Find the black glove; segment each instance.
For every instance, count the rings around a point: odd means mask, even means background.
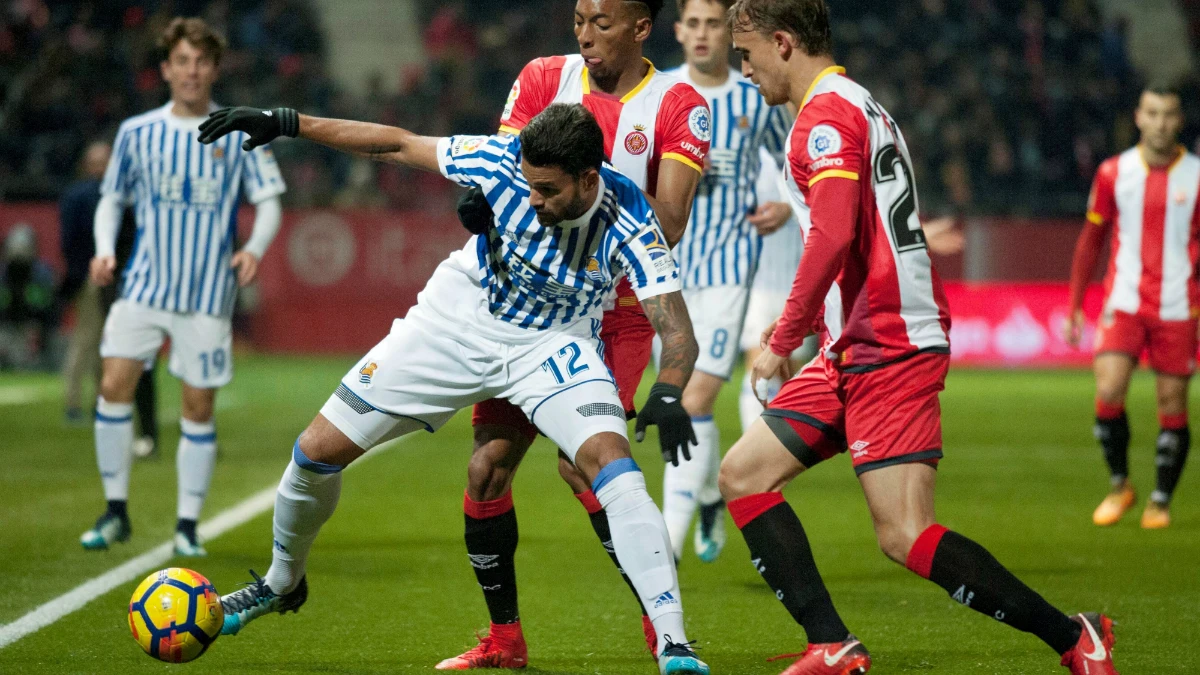
[[[242,143],[243,150],[248,151],[270,142],[280,136],[296,137],[299,132],[299,114],[292,108],[278,108],[267,110],[248,107],[223,108],[211,114],[199,127],[200,134],[199,141],[203,144],[209,144],[235,131],[246,132],[251,137]]]
[[[477,235],[485,234],[494,221],[494,214],[481,188],[473,186],[458,199],[457,206],[457,211],[460,222],[468,232]]]
[[[686,462],[691,460],[689,444],[698,445],[691,421],[691,417],[682,405],[682,390],[676,386],[661,382],[653,385],[646,403],[638,413],[635,432],[638,443],[644,440],[646,427],[653,424],[659,427],[661,449],[664,462],[668,462],[678,467],[680,453]]]

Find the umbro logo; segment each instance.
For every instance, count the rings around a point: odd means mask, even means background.
[[[498,567],[498,563],[494,561],[500,556],[496,555],[476,554],[468,554],[472,567],[483,570]]]

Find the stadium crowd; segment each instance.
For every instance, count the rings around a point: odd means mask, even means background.
[[[557,0],[417,0],[427,63],[373,76],[361,96],[353,96],[330,77],[318,13],[309,0],[181,0],[137,3],[126,0],[20,0],[0,8],[0,196],[6,199],[55,198],[70,180],[85,144],[93,138],[111,136],[120,119],[161,104],[166,96],[151,35],[173,14],[200,14],[228,36],[229,47],[216,93],[219,102],[285,105],[319,114],[375,120],[434,134],[491,131],[516,73],[531,57],[573,52],[572,3]],[[895,114],[912,147],[925,211],[932,214],[1078,215],[1096,167],[1104,157],[1134,140],[1130,109],[1140,79],[1128,59],[1122,22],[1105,23],[1091,0],[924,0],[904,4],[879,0],[834,0],[837,58]],[[398,168],[363,164],[302,144],[279,144],[292,206],[444,207],[445,201],[427,197],[448,191],[445,182]],[[674,3],[669,1],[646,52],[661,68],[675,66],[681,59],[673,34]],[[398,78],[399,92],[386,94],[385,80]],[[1184,138],[1198,138],[1195,122]]]

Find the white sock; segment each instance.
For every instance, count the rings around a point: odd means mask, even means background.
[[[760,417],[763,411],[763,407],[756,397],[751,385],[751,371],[747,370],[743,380],[739,395],[739,409],[743,434],[748,430],[752,423]],[[768,382],[768,401],[774,398],[783,384],[781,378],[773,376]]]
[[[302,468],[295,459],[297,455],[303,457],[297,445],[293,452],[293,460],[286,469],[277,490],[273,526],[274,539],[272,564],[265,577],[268,586],[278,594],[284,594],[294,589],[304,575],[308,553],[321,527],[334,512],[340,495],[341,483],[341,470],[327,473]],[[304,462],[322,471],[331,467],[311,462],[304,458]]]
[[[216,430],[214,421],[196,422],[180,418],[181,433],[176,460],[177,470],[178,501],[177,518],[198,521],[212,477],[216,454]]]
[[[720,432],[713,421],[702,424],[693,423],[699,446],[693,449],[694,453],[703,451],[707,448],[709,458],[707,464],[705,476],[697,495],[697,504],[704,506],[711,505],[721,501],[722,497],[719,490],[718,479],[721,460],[721,447]]]
[[[133,440],[132,403],[110,403],[102,397],[97,399],[94,430],[97,461],[102,480],[106,500],[112,501],[117,500],[124,501],[128,499]]]
[[[693,417],[692,422],[698,445],[691,448],[691,460],[680,458],[679,467],[667,463],[664,471],[663,514],[675,558],[681,560],[687,533],[699,503],[700,493],[704,485],[713,460],[714,449],[719,456],[719,433],[711,415],[700,417]]]
[[[632,459],[624,458],[610,463],[603,468],[593,484],[593,490],[607,514],[612,535],[612,543],[620,565],[635,587],[658,635],[657,653],[661,654],[668,636],[675,643],[686,642],[680,593],[675,566],[670,554],[670,544],[664,520],[647,491],[643,474]]]

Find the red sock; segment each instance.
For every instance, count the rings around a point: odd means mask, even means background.
[[[745,525],[775,506],[785,501],[781,492],[766,492],[742,497],[728,502],[727,507],[738,529],[744,529]]]
[[[502,515],[513,510],[514,506],[511,489],[498,499],[487,501],[474,501],[464,491],[464,513],[472,518],[479,520],[491,518]]]
[[[574,495],[584,507],[589,515],[595,514],[602,510],[602,507],[597,498],[592,490],[588,490],[584,492]]]
[[[1185,412],[1180,414],[1170,415],[1159,414],[1160,426],[1163,430],[1167,430],[1176,431],[1188,427],[1188,414]]]
[[[1102,420],[1113,420],[1118,418],[1125,413],[1124,403],[1116,404],[1108,404],[1097,399],[1095,402],[1095,411],[1097,419]]]

